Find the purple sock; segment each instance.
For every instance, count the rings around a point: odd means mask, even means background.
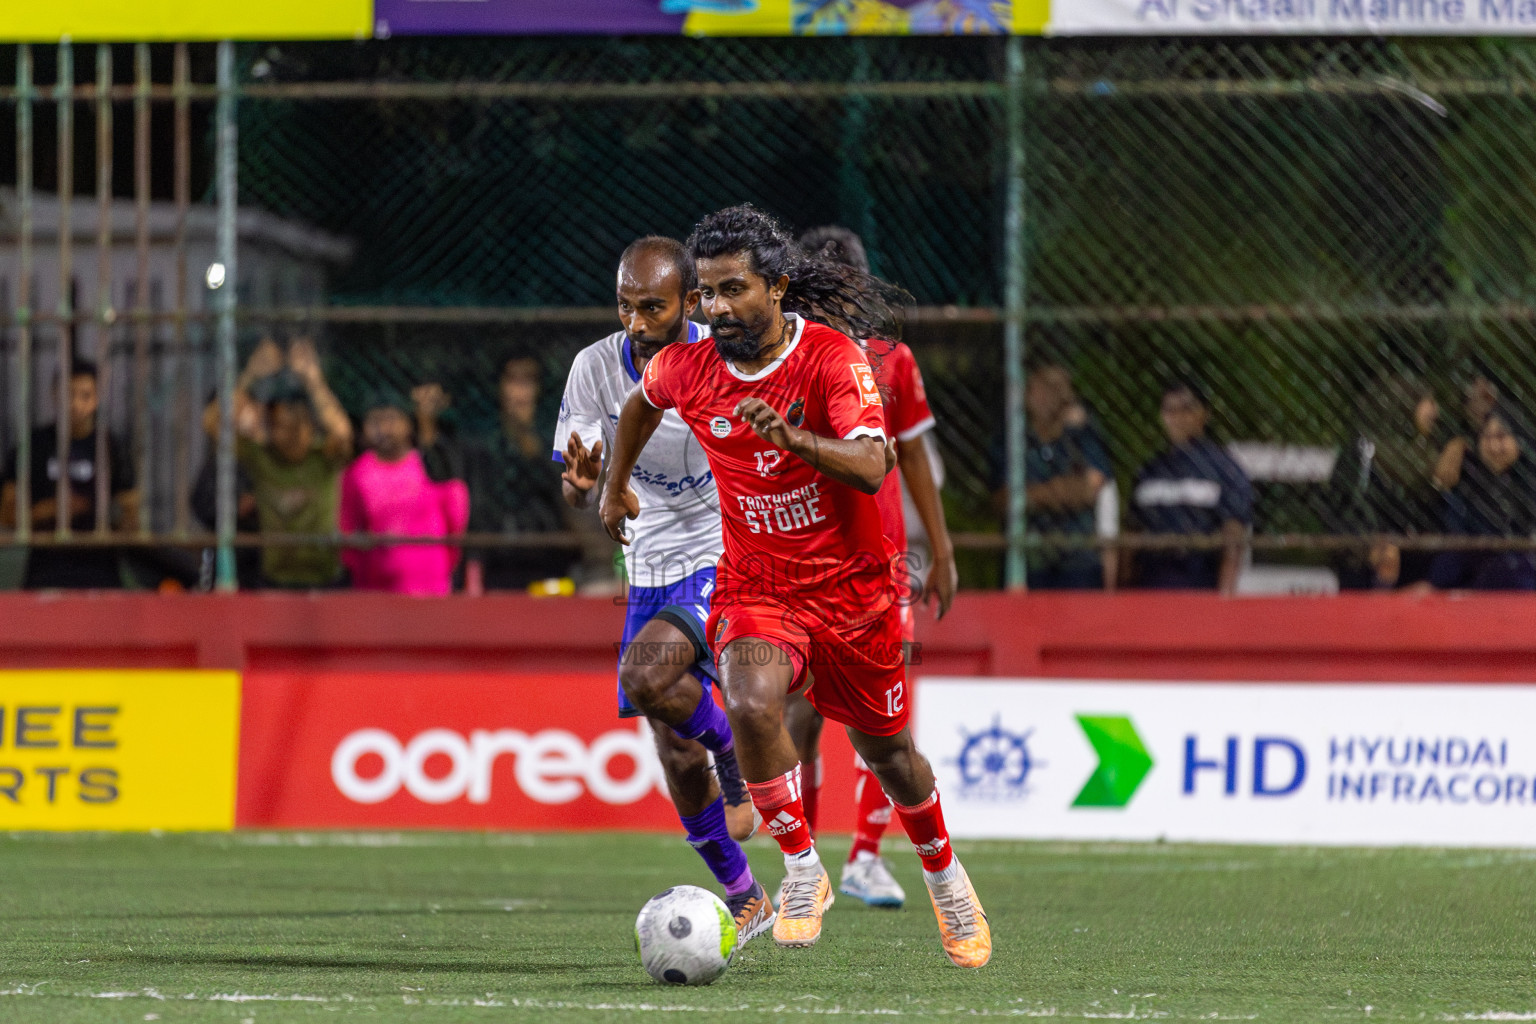
[[[731,750],[733,746],[733,737],[728,720],[723,710],[716,705],[707,686],[703,691],[700,703],[685,723],[674,727],[674,731],[683,739],[696,740],[713,753],[718,754]]]
[[[725,887],[728,894],[735,895],[751,887],[753,880],[745,855],[739,844],[730,837],[726,824],[723,798],[719,798],[697,815],[680,818],[688,833],[687,841],[698,853],[716,879]]]

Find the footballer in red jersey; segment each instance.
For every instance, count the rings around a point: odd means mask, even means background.
[[[910,652],[914,638],[914,603],[934,599],[938,619],[948,611],[958,582],[955,563],[925,436],[936,424],[917,364],[909,348],[902,343],[877,338],[864,344],[882,397],[887,433],[896,441],[899,473],[889,473],[876,496],[885,537],[898,552],[898,582],[904,584],[918,577],[918,566],[906,558],[907,539],[902,490],[905,481],[931,544],[933,559],[919,596],[906,585],[901,593],[903,636]],[[838,891],[876,907],[901,907],[906,895],[880,856],[880,844],[893,812],[891,802],[861,757],[856,754],[854,793],[856,816],[854,839],[843,867]],[[792,696],[786,708],[786,725],[807,774],[801,794],[809,823],[815,835],[822,777],[819,743],[824,718],[799,694]],[[861,238],[849,229],[831,225],[809,230],[800,237],[801,247],[866,273],[870,270]]]
[[[810,683],[809,699],[821,713],[847,727],[851,741],[893,800],[896,814],[922,861],[945,952],[956,965],[980,968],[992,955],[990,927],[966,873],[953,853],[931,767],[915,746],[908,723],[907,686],[892,548],[884,538],[875,496],[896,458],[886,436],[882,396],[858,339],[897,336],[896,289],[851,268],[803,251],[773,219],[748,205],[712,213],[697,225],[689,239],[714,345],[668,346],[649,362],[639,387],[623,405],[599,512],[611,536],[624,543],[623,523],[639,509],[628,482],[636,461],[667,408],[675,409],[703,447],[718,485],[724,541],[708,630],[718,662],[742,776],[769,832],[781,846],[787,870],[773,936],[781,946],[814,945],[833,892],[806,822],[801,795],[801,768],[783,719],[787,694]]]

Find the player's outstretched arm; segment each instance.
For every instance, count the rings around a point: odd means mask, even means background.
[[[791,426],[780,413],[759,398],[748,398],[739,403],[735,411],[764,440],[800,458],[822,474],[870,495],[878,491],[890,465],[886,443],[880,438],[867,436],[848,439],[822,437],[804,429]]]
[[[663,411],[650,404],[638,387],[626,401],[621,411],[600,504],[599,513],[608,534],[617,542],[624,545],[629,543],[622,526],[624,519],[635,519],[639,513],[638,497],[628,484],[640,454],[662,420]]]

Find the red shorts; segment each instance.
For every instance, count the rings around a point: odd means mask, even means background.
[[[717,658],[732,641],[746,637],[764,639],[784,652],[793,666],[791,693],[803,685],[808,675],[814,680],[804,695],[822,716],[869,735],[890,736],[907,726],[909,718],[901,604],[893,602],[888,611],[871,622],[842,634],[811,615],[800,615],[787,606],[756,598],[752,603],[720,601],[717,596],[705,629]]]

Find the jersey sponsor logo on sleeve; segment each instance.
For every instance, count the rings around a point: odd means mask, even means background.
[[[873,372],[867,364],[861,363],[849,364],[859,388],[862,407],[877,406],[883,405]]]
[[[713,436],[720,438],[724,438],[730,434],[732,428],[729,419],[724,416],[714,416],[710,422],[710,429]]]

